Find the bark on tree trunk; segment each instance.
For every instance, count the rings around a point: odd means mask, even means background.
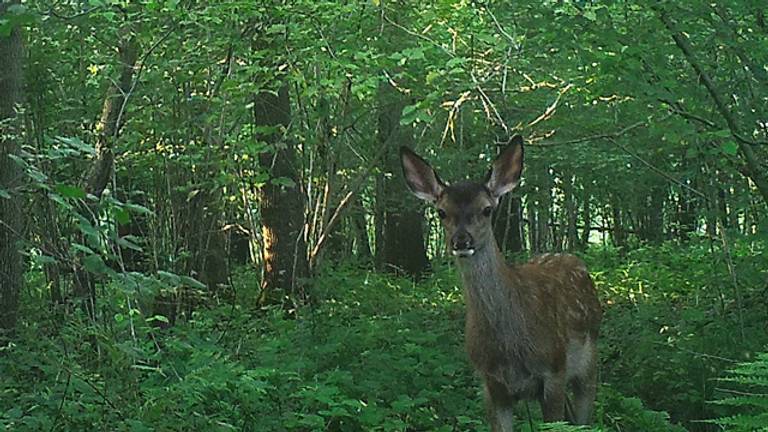
[[[125,119],[124,107],[131,90],[138,52],[138,48],[132,36],[128,35],[121,40],[118,48],[120,67],[120,75],[116,86],[110,86],[103,105],[100,121],[97,125],[98,137],[95,148],[96,152],[96,158],[89,174],[86,186],[86,191],[98,197],[102,194],[111,177],[114,164],[114,142],[118,135]]]
[[[12,29],[10,36],[0,36],[0,88],[0,190],[11,197],[0,196],[0,272],[0,340],[14,331],[17,319],[18,298],[23,280],[23,262],[19,249],[24,224],[23,199],[16,194],[22,183],[22,170],[10,156],[19,154],[21,138],[20,122],[16,113],[16,105],[22,101],[22,39],[19,27]],[[9,7],[16,2],[0,2],[0,16],[4,15]]]
[[[254,100],[254,120],[256,127],[269,130],[260,137],[272,146],[273,151],[262,153],[260,157],[260,165],[270,173],[270,181],[259,190],[260,211],[262,227],[264,275],[261,286],[262,290],[259,300],[259,304],[272,304],[279,303],[287,296],[293,301],[305,301],[307,296],[301,279],[306,276],[308,266],[304,232],[304,219],[305,197],[299,181],[299,171],[296,165],[296,148],[286,137],[286,131],[291,119],[291,108],[288,84],[283,84],[276,94],[264,91],[257,94]]]

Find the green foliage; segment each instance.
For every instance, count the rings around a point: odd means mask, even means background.
[[[768,353],[764,352],[757,355],[754,361],[742,363],[728,371],[727,376],[718,380],[725,387],[717,389],[723,397],[712,403],[722,406],[728,414],[711,421],[729,431],[739,432],[744,431],[768,431]]]
[[[641,248],[631,251],[625,259],[609,249],[595,249],[586,257],[596,277],[599,292],[605,305],[605,325],[601,334],[601,354],[604,380],[614,383],[615,388],[625,394],[637,395],[654,409],[668,409],[675,419],[699,419],[707,417],[707,401],[714,397],[715,387],[712,382],[731,362],[745,360],[768,341],[763,328],[766,315],[764,302],[759,301],[767,263],[760,242],[738,242],[733,248],[733,258],[739,267],[738,282],[744,298],[742,305],[736,304],[733,285],[728,276],[727,263],[709,249],[719,246],[702,242],[685,247],[672,243],[652,248]]]
[[[433,277],[418,284],[345,264],[352,248],[345,245],[308,285],[313,304],[290,311],[252,306],[260,291],[260,271],[240,268],[216,278],[210,275],[226,265],[223,232],[247,232],[249,247],[259,247],[258,190],[269,184],[306,195],[310,250],[350,181],[361,181],[362,238],[382,224],[374,175],[398,176],[378,155],[382,83],[391,83],[405,101],[398,123],[417,138],[419,149],[455,180],[482,174],[500,142],[519,132],[528,140],[523,209],[529,241],[535,250],[585,246],[565,242],[565,225],[595,227],[604,238],[586,253],[606,310],[601,342],[602,381],[596,430],[678,430],[706,428],[697,420],[714,418],[721,427],[752,431],[764,420],[763,357],[750,357],[765,346],[766,192],[757,189],[766,171],[749,166],[748,148],[760,162],[766,158],[765,98],[768,52],[763,5],[755,0],[729,2],[554,2],[395,1],[183,2],[177,0],[58,2],[27,0],[0,15],[0,39],[21,27],[25,38],[22,153],[11,157],[26,173],[22,187],[0,184],[0,201],[21,200],[29,214],[22,243],[30,264],[17,340],[0,348],[0,428],[11,430],[324,430],[337,431],[486,430],[480,393],[461,346],[463,299],[451,269],[438,263]],[[102,110],[121,70],[119,48],[128,39],[135,45],[139,59],[111,146],[116,168],[103,197],[90,196],[83,184],[97,154]],[[289,83],[291,118],[289,127],[254,126],[254,96],[275,91],[282,82]],[[298,178],[272,177],[267,160],[280,145],[265,142],[273,133],[296,145]],[[703,71],[694,70],[659,17],[666,13],[693,48]],[[702,71],[710,75],[735,121],[727,121],[704,84]],[[98,299],[90,317],[78,296],[92,289]],[[731,396],[711,405],[720,384],[734,385]],[[533,408],[536,430],[591,430],[563,425],[539,425]],[[716,385],[725,368],[752,359]],[[75,288],[81,269],[95,282]],[[528,428],[527,413],[520,410],[521,427]]]
[[[254,292],[252,271],[239,271],[235,283],[241,296],[236,303],[195,312],[189,319],[163,331],[159,325],[166,317],[144,313],[124,295],[113,296],[105,306],[114,318],[105,326],[95,326],[77,312],[68,319],[49,318],[27,298],[23,311],[28,318],[16,343],[3,349],[0,364],[6,378],[0,397],[0,427],[21,431],[42,429],[75,430],[94,427],[115,430],[155,430],[332,431],[487,430],[478,381],[471,370],[462,347],[463,297],[452,268],[438,265],[433,276],[421,283],[362,270],[348,263],[318,275],[314,288],[316,305],[291,318],[279,309],[252,309],[245,306]],[[617,338],[629,321],[638,317],[619,315],[623,295],[637,288],[642,273],[631,270],[622,282],[610,281],[616,292],[602,290],[607,312],[602,346],[603,378],[594,428],[578,428],[562,424],[540,425],[537,404],[529,403],[536,430],[569,431],[684,431],[683,427],[670,423],[668,414],[650,409],[636,397],[623,396],[631,391],[660,398],[652,403],[677,410],[682,399],[665,399],[658,395],[680,391],[678,380],[648,381],[651,371],[638,367],[639,362],[653,362],[653,355],[613,358],[613,351],[628,353],[637,345],[659,349],[652,340],[657,330],[647,325],[632,328],[636,333],[632,340]],[[626,262],[607,250],[596,251],[590,258],[602,289],[610,277],[644,265],[641,260],[670,250],[648,250]],[[681,365],[670,373],[689,374],[699,370],[685,351],[665,351],[666,363]],[[529,417],[522,404],[517,411],[521,430],[528,430]],[[628,367],[635,367],[632,380],[625,379]],[[135,280],[145,290],[151,280]],[[642,309],[649,305],[639,300],[634,307]],[[39,283],[39,274],[29,283]]]

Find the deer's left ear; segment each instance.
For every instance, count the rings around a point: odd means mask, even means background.
[[[520,182],[523,164],[523,140],[520,135],[516,135],[494,161],[486,179],[485,185],[492,195],[497,201],[503,195],[513,190]]]

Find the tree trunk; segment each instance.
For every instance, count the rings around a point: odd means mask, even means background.
[[[259,190],[260,211],[262,227],[264,275],[261,286],[260,304],[272,304],[280,302],[288,296],[293,301],[307,299],[301,279],[306,276],[308,267],[304,231],[305,196],[300,184],[299,170],[296,165],[296,150],[293,143],[287,138],[286,129],[291,121],[291,108],[288,84],[283,83],[276,94],[265,91],[258,93],[254,100],[254,123],[257,128],[270,129],[259,137],[271,145],[272,151],[260,154],[260,165],[270,173],[270,181]]]
[[[23,262],[19,249],[24,224],[23,199],[18,194],[23,174],[19,166],[11,157],[19,154],[21,138],[20,122],[17,117],[16,106],[22,99],[22,39],[19,27],[12,29],[10,36],[0,36],[0,92],[0,191],[11,196],[0,196],[0,272],[0,341],[6,335],[10,335],[15,328],[17,318],[18,298],[23,280]],[[16,2],[0,2],[0,16],[4,15],[9,7]]]
[[[529,249],[533,254],[542,252],[540,245],[539,236],[540,238],[539,225],[537,221],[537,216],[536,207],[533,196],[533,191],[527,195],[526,201],[528,234],[528,239]]]
[[[521,208],[520,199],[509,194],[503,197],[494,216],[494,222],[493,226],[496,239],[500,247],[502,252],[508,252],[517,253],[523,251],[523,244],[521,226]]]
[[[98,137],[95,148],[96,152],[96,159],[91,167],[86,186],[86,191],[98,197],[102,194],[110,179],[114,166],[114,152],[113,145],[125,120],[124,110],[127,99],[130,94],[133,80],[134,70],[137,61],[138,49],[132,36],[128,35],[121,40],[118,48],[120,67],[120,74],[118,82],[110,86],[103,105],[100,121],[97,125]]]
[[[565,235],[566,239],[565,246],[567,250],[576,250],[579,246],[579,240],[577,226],[578,217],[574,183],[574,177],[568,174],[563,176],[563,190],[565,205],[565,213],[567,222]]]
[[[625,248],[627,240],[626,231],[624,225],[626,217],[623,217],[618,198],[616,196],[612,196],[610,207],[612,216],[612,228],[611,230],[613,243],[616,247],[621,249]]]
[[[398,150],[399,146],[413,147],[413,138],[411,129],[400,124],[401,113],[405,103],[398,91],[387,82],[382,82],[379,87],[378,143],[382,146],[386,146],[385,173],[381,180],[382,190],[376,200],[382,200],[383,208],[383,232],[379,240],[384,244],[377,244],[377,251],[381,251],[381,264],[385,270],[401,271],[414,277],[419,277],[429,269],[423,232],[424,217],[422,211],[417,210],[415,199],[404,199],[405,182],[402,177]]]
[[[591,196],[585,189],[583,198],[582,217],[584,225],[580,238],[580,249],[588,249],[591,231],[592,218],[591,217],[591,208],[590,204]]]
[[[120,70],[120,76],[117,82],[110,86],[104,101],[101,117],[97,127],[99,133],[96,145],[96,158],[93,163],[85,185],[85,193],[100,197],[110,180],[114,169],[114,144],[124,121],[124,108],[131,90],[138,50],[132,35],[127,35],[122,38],[118,47]],[[84,267],[82,263],[78,263],[74,276],[75,283],[74,290],[76,296],[84,302],[85,309],[91,318],[95,318],[96,308],[96,292],[93,277]],[[97,225],[93,217],[99,212],[93,205],[87,204],[88,208],[80,209],[84,216],[93,226]],[[87,244],[85,236],[81,235],[79,242],[83,244]]]
[[[353,204],[349,215],[351,228],[353,229],[355,241],[355,250],[357,259],[364,263],[370,263],[374,261],[368,234],[367,222],[365,218],[365,210],[358,196]]]
[[[663,240],[664,234],[664,220],[663,216],[666,188],[660,187],[653,187],[646,201],[646,207],[641,209],[642,219],[641,226],[636,227],[637,231],[642,234],[642,239],[653,244],[657,244]]]

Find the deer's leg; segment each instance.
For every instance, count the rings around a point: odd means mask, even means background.
[[[550,422],[563,421],[565,418],[565,377],[563,373],[560,373],[543,378],[543,389],[540,400],[544,422]]]
[[[502,384],[486,378],[484,387],[485,401],[489,420],[490,420],[492,432],[512,432],[514,421],[513,410],[516,400],[509,395],[505,387]]]
[[[595,401],[597,389],[597,377],[596,356],[593,357],[589,366],[583,375],[575,377],[572,381],[574,396],[574,418],[571,420],[576,424],[582,425],[590,423]]]

